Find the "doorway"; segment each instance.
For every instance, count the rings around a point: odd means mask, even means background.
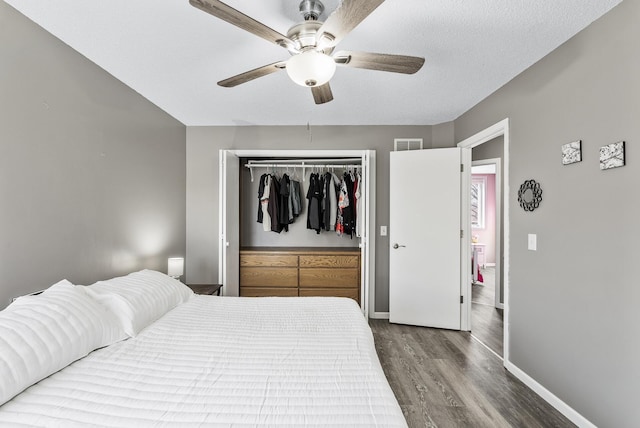
[[[509,143],[510,139],[509,128],[509,119],[507,118],[464,140],[456,145],[459,147],[473,149],[492,141],[498,137],[502,137],[503,141],[502,148],[502,172],[501,176],[503,200],[501,215],[503,228],[500,241],[503,245],[498,256],[501,263],[502,302],[503,310],[503,335],[502,358],[505,363],[509,360],[509,253],[509,206],[508,202],[509,188]],[[472,269],[464,269],[463,274],[467,276],[466,287],[463,293],[467,310],[462,319],[463,330],[472,331],[471,309],[472,301]],[[471,258],[471,244],[473,231],[471,227],[470,204],[471,192],[465,193],[466,197],[466,203],[469,208],[469,215],[464,220],[467,225],[466,230],[471,231],[465,235],[463,246],[470,261]],[[465,178],[470,189],[471,179],[471,170]]]
[[[302,158],[322,159],[335,158],[360,158],[365,186],[364,204],[361,218],[364,222],[363,231],[359,244],[361,255],[360,277],[361,281],[361,309],[366,318],[373,314],[375,306],[375,241],[375,232],[375,194],[376,190],[375,173],[375,150],[224,150],[220,151],[219,180],[219,205],[220,209],[219,226],[219,282],[224,284],[223,294],[233,296],[239,295],[239,253],[240,249],[239,228],[239,158],[289,159]]]
[[[502,287],[502,231],[502,200],[501,171],[503,142],[501,136],[472,150],[471,185],[471,219],[472,261],[471,332],[474,337],[501,357],[503,353],[503,320]],[[501,156],[496,158],[486,158],[497,155]]]

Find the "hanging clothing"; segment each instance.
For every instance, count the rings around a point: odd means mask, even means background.
[[[349,204],[345,206],[342,211],[343,223],[343,234],[353,237],[354,221],[354,210],[353,201],[354,203],[353,182],[352,177],[350,173],[346,172],[343,177],[344,186],[346,190],[346,198]]]
[[[300,182],[296,180],[291,181],[292,188],[292,192],[293,212],[294,217],[298,217],[302,211],[302,205],[300,196],[301,194],[301,187]]]
[[[328,172],[324,174],[323,199],[323,225],[325,231],[329,231],[333,230],[331,226],[331,212],[335,205],[331,199],[331,197],[332,177],[331,173]]]
[[[357,221],[358,212],[357,209],[357,196],[359,183],[358,181],[357,174],[352,173],[351,176],[353,183],[353,205],[352,203],[353,208],[352,217],[353,215],[354,234],[357,234],[357,225],[356,227]]]
[[[362,237],[364,230],[364,225],[361,217],[362,215],[362,201],[365,193],[365,184],[360,171],[356,174],[357,180],[357,189],[354,195],[356,199],[356,237]]]
[[[342,180],[340,186],[338,197],[338,210],[337,215],[336,226],[335,230],[338,236],[342,236],[345,232],[345,212],[349,205],[349,200],[347,187],[346,180]]]
[[[263,223],[263,218],[262,199],[264,192],[265,186],[265,182],[267,174],[262,174],[259,181],[258,192],[258,197],[257,218],[257,222],[259,223]]]
[[[282,232],[282,226],[279,219],[280,186],[279,181],[276,176],[270,176],[269,190],[268,205],[268,210],[270,218],[270,231],[278,233]]]
[[[289,190],[287,199],[287,203],[288,215],[287,220],[289,224],[293,223],[295,219],[293,212],[293,193],[294,191],[292,181],[291,181],[289,176],[285,174],[287,178],[288,182],[288,188]]]
[[[329,230],[335,231],[336,227],[338,207],[338,194],[339,190],[340,182],[339,178],[333,173],[331,175],[331,184],[329,189],[330,193],[331,208],[330,215],[330,223]]]
[[[321,229],[321,223],[322,215],[321,211],[322,197],[322,188],[318,174],[313,173],[310,175],[309,186],[306,197],[308,201],[307,224],[307,229],[315,230],[318,235]]]
[[[325,178],[323,174],[317,174],[318,176],[320,191],[321,191],[320,198],[319,210],[320,224],[320,228],[322,231],[325,227],[325,214],[324,216],[325,208],[325,199],[324,195],[325,187]]]
[[[289,218],[289,206],[290,186],[290,182],[289,178],[287,174],[283,174],[283,175],[279,182],[278,203],[278,220],[280,229],[288,232]]]
[[[266,173],[264,181],[264,186],[262,196],[260,200],[261,202],[261,207],[263,215],[263,231],[271,231],[271,215],[269,211],[269,202],[271,183],[271,176]]]

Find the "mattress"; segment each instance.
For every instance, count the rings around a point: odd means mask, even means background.
[[[406,427],[405,419],[381,368],[375,349],[371,331],[354,300],[341,298],[248,298],[196,296],[191,300],[176,307],[135,337],[95,351],[29,388],[0,407],[0,426],[108,426],[113,427],[188,426],[363,426]]]

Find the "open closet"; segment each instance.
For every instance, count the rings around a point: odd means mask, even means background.
[[[371,262],[374,249],[368,238],[371,234],[373,207],[371,197],[375,188],[375,178],[371,173],[374,151],[264,151],[222,150],[221,154],[220,279],[226,295],[253,296],[332,296],[353,298],[366,314],[368,310],[373,267]]]

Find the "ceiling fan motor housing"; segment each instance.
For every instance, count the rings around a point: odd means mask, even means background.
[[[297,24],[290,28],[287,34],[288,38],[297,43],[298,49],[303,51],[306,48],[311,48],[316,46],[316,38],[317,32],[322,25],[321,21],[307,21]]]
[[[324,12],[324,5],[318,0],[302,0],[299,6],[299,10],[303,17],[305,21],[314,20],[318,20],[320,15]]]

